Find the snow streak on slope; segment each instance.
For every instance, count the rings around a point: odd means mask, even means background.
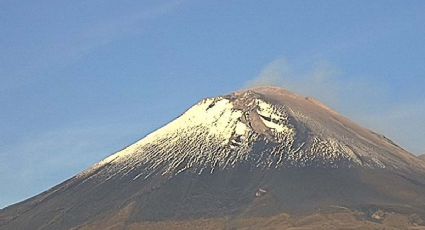
[[[197,168],[200,172],[204,170],[200,165],[208,165],[213,171],[215,163],[220,165],[233,163],[238,159],[244,158],[240,152],[246,152],[248,146],[246,140],[252,132],[241,120],[243,112],[234,108],[230,100],[225,98],[219,97],[220,98],[206,99],[194,106],[177,119],[160,129],[125,149],[105,159],[95,166],[95,168],[111,163],[118,165],[127,164],[145,164],[149,165],[149,169],[154,171],[160,167],[165,167],[163,174],[174,171],[181,165],[188,164],[174,173],[178,173],[188,168],[197,166]],[[229,149],[238,145],[238,153],[232,157],[228,156]],[[168,151],[164,157],[161,150]],[[228,158],[225,162],[223,158]],[[162,165],[167,162],[167,166]]]

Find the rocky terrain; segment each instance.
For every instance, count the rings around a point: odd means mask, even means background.
[[[314,99],[300,96],[279,88],[262,87],[202,100],[178,118],[137,142],[51,189],[25,201],[8,207],[0,211],[0,229],[213,229],[425,229],[425,161],[418,161],[416,157],[385,137],[357,125]]]

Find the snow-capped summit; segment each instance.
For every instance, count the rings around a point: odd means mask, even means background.
[[[349,220],[358,221],[359,228],[369,226],[368,221],[379,219],[382,223],[392,215],[408,220],[411,226],[425,223],[425,163],[381,135],[361,127],[314,99],[297,95],[280,88],[262,87],[240,91],[227,95],[202,100],[173,121],[137,142],[107,158],[74,177],[30,199],[0,211],[0,229],[102,229],[109,228],[122,229],[169,228],[203,226],[215,229],[221,223],[222,228],[232,228],[245,221],[265,219],[268,224],[295,214],[295,218],[305,215],[321,215],[320,210],[325,210],[326,215],[350,215]]]
[[[342,167],[363,167],[372,168],[405,167],[416,163],[414,157],[384,137],[356,125],[312,98],[302,97],[279,88],[263,87],[237,92],[229,95],[203,99],[178,118],[134,144],[104,160],[89,171],[96,169],[106,164],[110,165],[108,171],[108,176],[121,173],[138,173],[133,179],[142,179],[159,172],[163,175],[171,176],[186,171],[197,173],[211,173],[215,170],[221,170],[243,164],[254,168],[309,167],[337,168]]]

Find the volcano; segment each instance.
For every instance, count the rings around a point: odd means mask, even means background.
[[[263,229],[421,229],[425,224],[425,163],[384,136],[361,127],[314,99],[297,95],[283,89],[270,87],[262,87],[236,92],[228,95],[204,99],[173,121],[137,142],[114,154],[70,179],[34,197],[0,211],[0,229]]]

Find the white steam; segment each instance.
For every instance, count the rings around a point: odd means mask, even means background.
[[[308,66],[304,65],[296,65],[290,64],[285,58],[279,58],[266,65],[256,78],[247,81],[244,87],[248,88],[262,86],[278,86],[299,94],[316,98],[346,116],[366,127],[383,134],[413,153],[418,154],[425,153],[425,129],[418,127],[425,127],[425,101],[410,101],[403,104],[393,102],[389,96],[392,93],[384,83],[377,85],[369,78],[348,76],[325,60],[320,60]]]

